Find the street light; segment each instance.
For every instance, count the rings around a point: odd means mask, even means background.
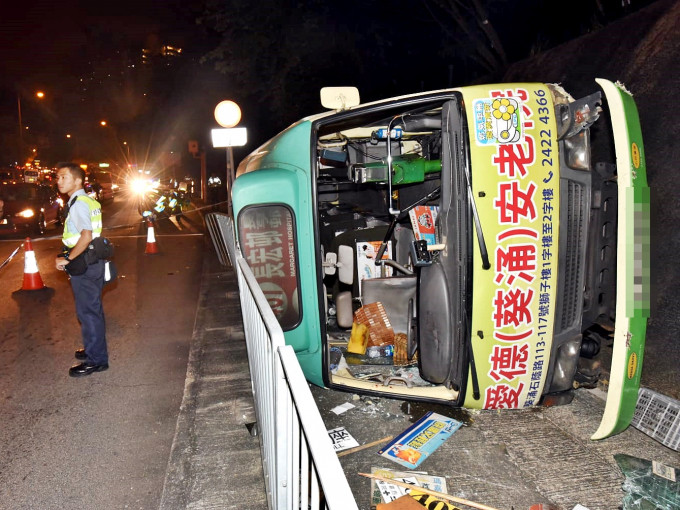
[[[20,154],[20,160],[23,160],[23,149],[24,145],[23,136],[23,132],[24,130],[22,121],[21,100],[21,96],[20,92],[17,92],[17,106],[18,114],[19,134],[20,142],[19,146]],[[38,99],[43,99],[45,96],[44,92],[38,91],[35,95]],[[28,129],[28,127],[25,128]]]
[[[219,103],[216,107],[214,113],[215,118],[219,125],[225,128],[230,128],[236,126],[241,119],[241,109],[234,101],[226,100]]]
[[[102,129],[101,133],[100,142],[108,154],[110,158],[114,158],[118,165],[120,165],[120,160],[127,158],[124,164],[129,165],[131,156],[130,145],[127,141],[123,141],[119,135],[118,125],[115,121],[111,124],[107,119],[102,119],[98,122]]]
[[[224,128],[232,128],[236,126],[241,119],[241,111],[239,106],[234,101],[226,100],[221,102],[215,107],[214,116],[218,124]],[[232,143],[226,144],[226,180],[227,202],[227,211],[228,215],[232,216],[232,203],[231,192],[232,186],[235,176]],[[240,145],[245,144],[245,141],[239,144]]]

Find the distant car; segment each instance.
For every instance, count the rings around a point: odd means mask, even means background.
[[[55,190],[47,186],[32,183],[0,184],[0,199],[3,203],[2,215],[0,219],[0,232],[11,232],[15,233],[25,231],[34,234],[43,234],[48,226],[60,224],[62,211],[64,203]]]
[[[101,188],[97,183],[90,183],[88,182],[84,184],[83,188],[86,194],[91,198],[100,202]]]
[[[56,174],[54,171],[48,171],[42,174],[42,184],[48,185],[53,184],[57,185],[56,184],[57,179]]]
[[[8,184],[17,182],[18,180],[16,171],[11,169],[0,169],[0,185]]]
[[[39,179],[39,173],[37,170],[27,169],[23,171],[23,182],[30,183],[37,183]]]
[[[103,171],[94,171],[89,176],[89,182],[91,182],[93,187],[97,194],[96,200],[101,201],[113,200],[114,196],[114,185],[112,176],[109,172]]]

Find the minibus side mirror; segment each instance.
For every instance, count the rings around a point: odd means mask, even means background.
[[[339,281],[350,286],[353,282],[354,270],[354,255],[351,246],[341,245],[338,248],[338,254],[331,252],[327,253],[323,265],[325,275],[334,275],[337,268]]]
[[[341,245],[338,248],[338,261],[337,266],[339,270],[339,281],[350,286],[353,283],[354,269],[354,252],[351,246]]]

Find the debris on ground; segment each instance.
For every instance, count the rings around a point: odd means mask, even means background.
[[[680,401],[646,388],[640,388],[636,407],[631,424],[636,428],[668,447],[676,451],[680,451]]]
[[[386,436],[386,437],[358,446],[343,451],[336,456],[340,457],[343,456],[375,446],[391,440],[395,437],[393,436]]]
[[[422,510],[424,507],[413,498],[407,495],[401,497],[388,503],[378,503],[375,510]]]
[[[399,481],[395,479],[386,479],[374,474],[358,473],[361,476],[376,480],[380,480],[384,482],[388,482],[401,487],[404,487],[410,490],[409,495],[415,498],[429,508],[430,505],[440,507],[439,503],[446,505],[445,508],[449,510],[460,510],[449,503],[457,503],[483,510],[497,510],[496,508],[469,500],[444,493],[423,488],[414,488],[412,484]]]
[[[447,486],[445,477],[442,476],[430,475],[426,472],[418,471],[400,471],[387,468],[382,468],[372,467],[371,474],[381,477],[383,481],[376,479],[371,479],[371,508],[382,502],[387,503],[394,499],[384,493],[385,488],[383,484],[388,484],[392,487],[387,486],[388,494],[398,494],[400,496],[408,493],[409,489],[398,486],[389,482],[389,480],[399,480],[397,481],[412,480],[412,486],[427,489],[443,493],[447,493]]]
[[[409,468],[416,468],[447,439],[462,426],[462,422],[430,411],[399,435],[391,442],[378,452],[382,456],[403,466]]]
[[[625,477],[625,480],[622,487],[626,494],[623,500],[623,510],[672,510],[680,508],[680,470],[663,464],[623,454],[613,455]]]
[[[338,452],[359,446],[359,444],[351,434],[343,427],[339,427],[327,431],[332,443],[334,451]]]
[[[347,403],[342,404],[335,407],[335,408],[331,409],[331,412],[336,413],[334,414],[339,415],[345,412],[350,409],[354,408],[355,406],[356,405],[347,402]]]

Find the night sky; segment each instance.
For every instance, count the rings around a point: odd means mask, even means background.
[[[43,162],[52,165],[63,159],[102,160],[122,158],[121,142],[136,138],[138,160],[150,160],[172,133],[150,134],[160,126],[169,126],[164,107],[173,94],[156,95],[157,100],[140,107],[141,101],[152,96],[150,72],[142,77],[134,76],[126,61],[135,63],[138,70],[142,48],[170,44],[186,49],[187,60],[195,60],[210,49],[210,43],[195,21],[203,7],[182,6],[177,2],[90,2],[69,0],[56,2],[42,1],[14,2],[6,7],[0,20],[0,129],[3,165],[14,163],[18,136],[18,118],[17,95],[20,99],[23,119],[25,150],[38,146]],[[126,68],[130,75],[106,81],[107,75]],[[185,146],[187,138],[202,134],[185,132],[174,134]],[[109,122],[110,132],[97,131],[98,123],[105,118]],[[45,91],[45,98],[39,101],[33,96],[37,90]]]
[[[221,99],[233,99],[241,105],[244,125],[249,128],[249,142],[240,157],[302,116],[321,111],[317,90],[326,85],[357,85],[364,101],[425,90],[461,85],[480,78],[501,79],[503,66],[483,67],[477,58],[483,46],[437,7],[438,0],[346,0],[337,3],[318,0],[236,2],[232,0],[137,2],[124,0],[99,2],[68,0],[59,2],[40,0],[3,5],[0,30],[0,165],[19,160],[17,96],[21,104],[25,150],[36,148],[41,161],[52,165],[65,158],[86,161],[109,159],[120,163],[161,161],[163,154],[181,152],[185,157],[187,140],[197,139],[209,153],[209,129],[215,126],[212,110]],[[598,12],[592,0],[574,0],[558,18],[550,14],[553,3],[546,0],[489,0],[482,2],[501,41],[508,63],[592,29],[622,14],[619,0],[602,0],[606,13]],[[182,48],[181,58],[154,57],[145,67],[140,62],[142,48],[161,48],[164,44]],[[45,99],[38,101],[34,96],[36,90],[45,91]],[[127,161],[123,140],[133,149]],[[107,119],[109,130],[98,128],[101,119]],[[635,9],[650,2],[633,1]],[[228,44],[218,49],[224,35]]]
[[[61,75],[78,72],[83,59],[87,54],[89,45],[98,43],[97,38],[131,44],[143,45],[148,34],[158,33],[172,27],[173,13],[169,3],[158,2],[158,6],[150,6],[140,2],[80,2],[69,0],[58,2],[40,0],[24,2],[12,2],[4,7],[0,25],[3,41],[0,47],[0,61],[3,84],[18,78],[23,82],[38,85],[51,85]]]

